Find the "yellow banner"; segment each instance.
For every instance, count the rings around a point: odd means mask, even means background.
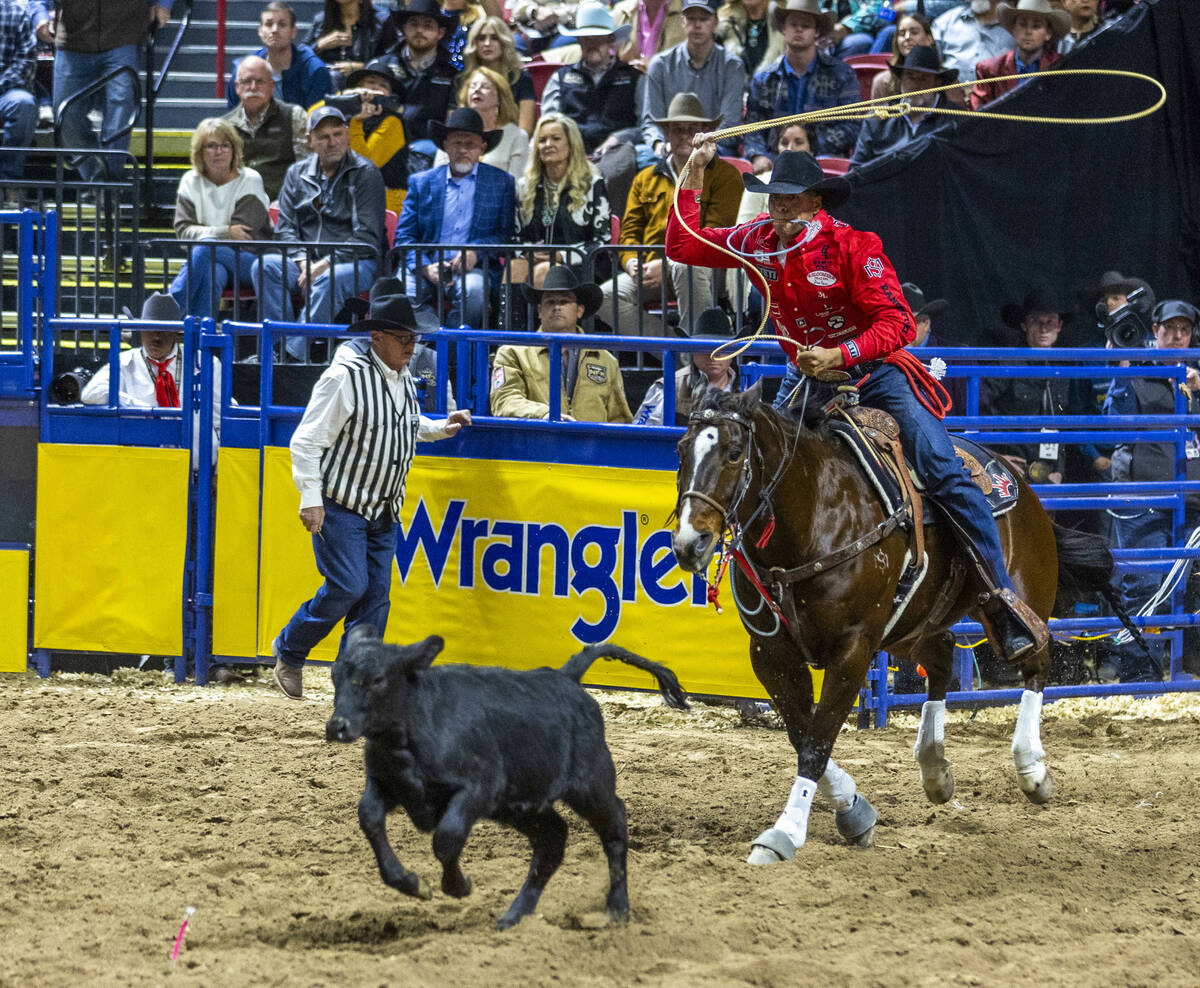
[[[0,550],[0,672],[24,672],[27,667],[29,588],[29,552],[25,550]]]
[[[260,494],[259,449],[221,448],[218,455],[218,495],[216,501],[213,570],[213,610],[212,651],[214,655],[251,656],[257,654],[258,520]]]
[[[410,475],[397,556],[387,640],[410,643],[435,633],[446,639],[445,661],[487,663],[519,668],[561,664],[585,643],[610,641],[670,666],[690,692],[753,697],[766,696],[749,666],[749,640],[734,610],[728,586],[723,587],[724,615],[704,605],[705,584],[676,566],[664,522],[675,503],[675,475],[665,471],[417,456]],[[269,655],[271,642],[298,606],[320,586],[309,536],[297,520],[298,495],[292,483],[287,449],[264,450],[258,654]],[[586,679],[591,684],[646,688],[653,684],[645,674],[614,662],[601,662]],[[312,656],[330,660],[335,658],[339,628]]]
[[[72,650],[179,655],[182,647],[182,600],[187,528],[189,455],[188,450],[107,446],[44,444],[38,448],[34,647]]]

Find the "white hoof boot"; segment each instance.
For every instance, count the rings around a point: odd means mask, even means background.
[[[1045,804],[1052,798],[1054,791],[1054,785],[1052,776],[1043,764],[1038,762],[1027,772],[1018,772],[1018,782],[1022,791],[1031,802],[1037,805]]]
[[[1045,754],[1040,737],[1040,718],[1042,703],[1042,694],[1026,689],[1022,694],[1012,745],[1012,754],[1020,788],[1030,801],[1039,805],[1046,803],[1052,796],[1054,788],[1052,778],[1042,760]]]
[[[877,821],[877,813],[867,799],[858,793],[851,808],[836,813],[835,821],[839,834],[849,842],[865,849],[872,846],[875,825]]]
[[[795,848],[791,840],[784,831],[773,827],[763,832],[753,843],[746,863],[754,865],[771,865],[793,860],[795,853]]]

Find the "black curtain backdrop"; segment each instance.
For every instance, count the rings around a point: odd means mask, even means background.
[[[1159,299],[1174,297],[1200,302],[1200,3],[1195,0],[1149,0],[1054,68],[1110,68],[1141,72],[1162,81],[1169,97],[1164,108],[1150,117],[1126,123],[1099,126],[1034,124],[971,118],[958,118],[952,132],[876,161],[850,174],[855,193],[837,215],[858,228],[878,233],[902,280],[916,282],[928,296],[950,300],[950,312],[934,320],[934,334],[969,345],[1017,343],[1017,335],[1003,326],[999,312],[1006,302],[1019,302],[1031,285],[1048,284],[1066,303],[1080,308],[1059,342],[1073,344],[1101,340],[1092,312],[1082,310],[1082,296],[1108,268],[1148,280]],[[1114,116],[1145,107],[1158,97],[1149,83],[1117,77],[1084,76],[1035,80],[989,105],[997,111],[1059,117]]]

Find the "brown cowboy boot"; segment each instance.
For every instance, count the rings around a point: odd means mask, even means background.
[[[1028,655],[1039,651],[1046,646],[1049,640],[1048,626],[1033,610],[1010,589],[992,589],[980,595],[979,600],[982,610],[981,621],[990,641],[1001,658],[1015,664]]]

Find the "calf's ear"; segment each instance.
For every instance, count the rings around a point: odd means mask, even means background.
[[[408,667],[411,672],[428,668],[443,649],[445,642],[440,636],[433,635],[410,647],[411,651],[409,658]]]
[[[362,641],[379,639],[379,633],[371,624],[359,624],[350,630],[347,636],[347,643],[352,644]]]

